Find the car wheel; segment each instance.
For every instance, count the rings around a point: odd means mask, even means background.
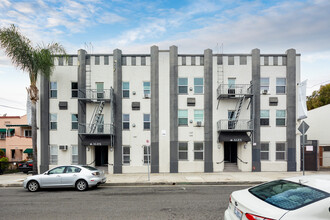
[[[76,183],[76,189],[79,191],[85,191],[88,187],[88,185],[86,181],[84,180],[78,180]]]
[[[34,181],[30,181],[27,186],[27,187],[30,192],[35,192],[39,190],[39,186],[38,182],[33,180]]]

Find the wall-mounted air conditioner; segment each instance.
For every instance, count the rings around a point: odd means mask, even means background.
[[[262,94],[266,95],[267,93],[268,95],[268,90],[262,90]]]
[[[195,127],[202,127],[203,126],[203,122],[201,121],[196,121],[195,123]]]
[[[144,94],[144,98],[149,99],[151,98],[151,94]]]
[[[60,145],[59,148],[61,150],[67,150],[68,148],[68,146],[66,145]]]

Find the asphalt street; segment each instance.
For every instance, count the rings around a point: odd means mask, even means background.
[[[79,192],[72,189],[50,189],[44,190],[34,193],[29,192],[21,187],[0,188],[0,206],[1,210],[0,219],[102,219],[202,219],[223,219],[223,214],[228,204],[228,199],[231,192],[240,189],[246,188],[249,186],[232,186],[228,185],[220,186],[191,186],[183,185],[181,186],[162,186],[140,187],[115,187],[105,186],[83,192]]]

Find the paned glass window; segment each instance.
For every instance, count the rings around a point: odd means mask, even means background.
[[[260,152],[261,160],[269,160],[269,143],[261,143],[261,150]]]
[[[151,91],[150,82],[143,82],[143,86],[144,94],[145,97],[149,97],[150,98]]]
[[[72,145],[71,150],[72,160],[72,164],[78,164],[78,146],[76,145]]]
[[[269,78],[261,78],[260,81],[260,89],[262,94],[265,93],[267,94],[269,91]]]
[[[204,120],[204,110],[194,110],[194,121],[197,122],[198,121],[203,122]]]
[[[73,130],[77,130],[78,128],[78,114],[72,114],[71,120],[72,119],[71,125],[71,129]]]
[[[56,145],[51,145],[50,148],[50,165],[57,165],[58,161],[58,146]]]
[[[129,130],[130,128],[130,115],[128,114],[123,114],[123,130]]]
[[[286,92],[286,78],[276,78],[276,94],[285,94]]]
[[[130,147],[128,146],[123,146],[123,151],[122,156],[123,156],[122,160],[124,165],[129,165],[130,163]]]
[[[276,110],[276,126],[285,126],[286,124],[286,111],[284,110]]]
[[[150,114],[145,114],[143,115],[144,125],[144,130],[150,130],[150,123],[151,125],[150,118]]]
[[[73,98],[77,98],[78,96],[78,83],[76,82],[71,82],[71,97]]]
[[[204,84],[203,83],[203,78],[194,78],[194,93],[197,94],[203,94],[204,90],[203,92],[204,85],[203,87]]]
[[[269,110],[261,110],[260,113],[260,125],[269,125]]]
[[[178,110],[178,123],[179,127],[181,125],[188,125],[188,110]]]
[[[286,144],[284,143],[276,143],[276,160],[285,160],[286,158]]]
[[[57,98],[57,82],[50,82],[50,98]]]
[[[123,82],[122,86],[122,90],[123,94],[122,93],[123,98],[129,98],[129,92],[130,94],[129,86],[129,82]]]
[[[188,143],[186,142],[181,142],[177,143],[179,144],[178,151],[179,149],[179,160],[188,160]]]
[[[203,155],[204,157],[203,143],[201,142],[194,142],[194,160],[202,160],[204,159]]]
[[[148,161],[150,165],[151,161],[151,150],[150,146],[144,146],[144,157],[143,161],[144,159],[144,164],[148,164]]]
[[[50,116],[50,130],[57,130],[57,114],[55,113],[51,113]]]
[[[178,93],[181,94],[188,94],[188,78],[179,78],[178,81]]]

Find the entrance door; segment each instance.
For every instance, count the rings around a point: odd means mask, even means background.
[[[107,166],[108,164],[108,146],[95,146],[95,165],[98,166]]]
[[[237,163],[237,142],[224,142],[224,161],[226,162],[233,163]]]

